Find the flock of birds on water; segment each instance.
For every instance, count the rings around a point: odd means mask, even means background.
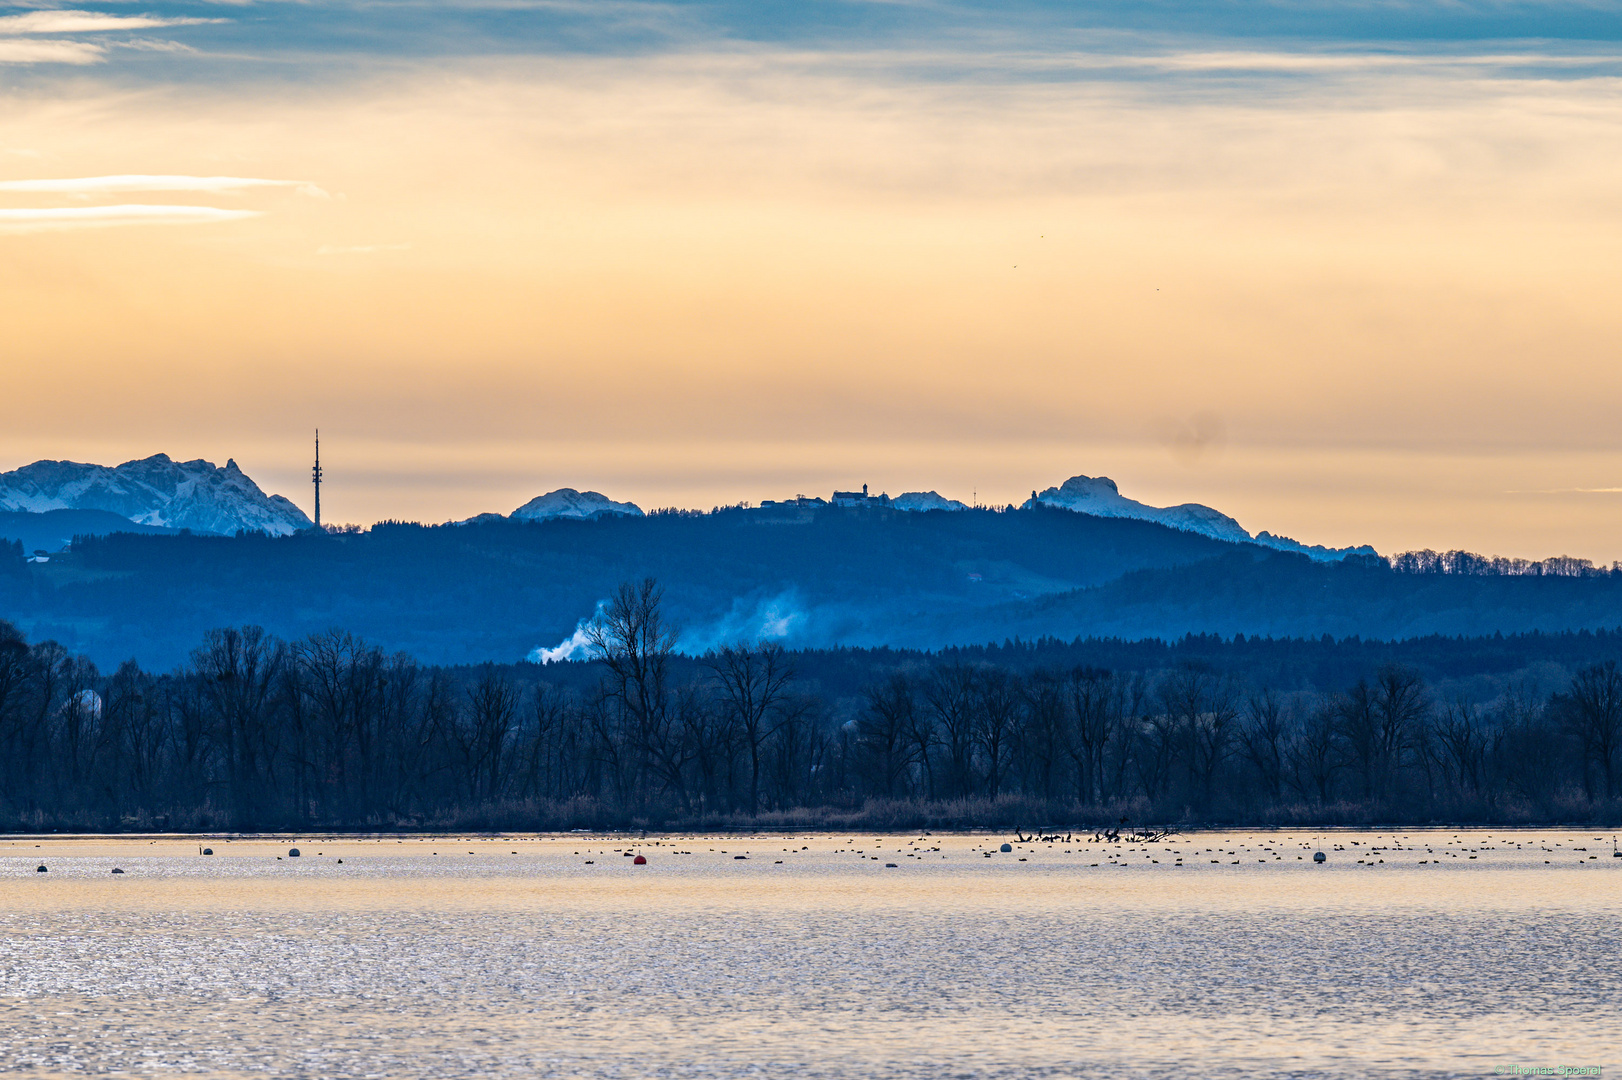
[[[1090,854],[1099,861],[1083,862],[1085,867],[1162,865],[1161,855],[1170,868],[1185,868],[1203,861],[1211,865],[1241,865],[1251,857],[1263,864],[1310,860],[1314,865],[1353,860],[1350,864],[1371,867],[1387,864],[1386,855],[1393,865],[1441,866],[1448,860],[1469,862],[1488,852],[1511,851],[1524,854],[1534,846],[1547,855],[1570,858],[1581,867],[1602,857],[1568,834],[1563,841],[1532,833],[1472,837],[1456,833],[1442,839],[1438,834],[1362,835],[1364,839],[1315,834],[1308,843],[1289,835],[1270,841],[1247,837],[1247,844],[1234,841],[1201,848],[1198,832],[1178,838],[1175,830],[1135,829],[1123,836],[1121,828],[1101,829],[1079,842],[1073,833],[1016,832],[1014,842],[986,840],[963,849],[962,856],[989,860],[1007,854],[1024,864],[1036,855]],[[730,861],[747,861],[768,854],[815,854],[809,844],[758,854],[753,847],[736,854],[732,848],[708,847],[704,853],[682,845],[782,840],[786,837],[697,837],[648,840],[645,836],[634,843],[609,849],[613,836],[595,838],[606,847],[600,851],[583,844],[572,856],[592,855],[582,861],[584,866],[596,866],[597,860],[610,854],[631,860],[630,866],[648,866],[650,855],[691,856],[710,853],[730,857]],[[832,855],[852,855],[862,862],[884,862],[885,869],[899,869],[904,864],[886,861],[885,844],[901,842],[893,853],[913,860],[949,860],[951,854],[941,846],[952,834],[939,838],[926,831],[915,840],[900,841],[895,837],[875,837],[871,842],[829,839]],[[382,845],[391,839],[396,846],[414,843],[463,844],[506,844],[528,840],[510,836],[498,838],[329,838],[333,843]],[[286,859],[305,859],[298,846],[288,848]],[[1610,857],[1622,859],[1616,836],[1612,836]],[[213,847],[198,846],[199,856],[215,856]],[[39,874],[50,873],[49,865],[41,861],[34,870]],[[251,845],[263,845],[264,839],[238,838]],[[534,836],[533,841],[556,841],[559,837]],[[114,865],[110,874],[125,875],[125,869]],[[0,866],[13,861],[0,853]],[[429,854],[433,858],[442,854],[436,846]],[[524,852],[509,848],[511,856],[521,856]],[[216,843],[231,844],[234,838],[223,838]],[[786,859],[776,858],[772,865],[783,865]],[[1547,858],[1542,865],[1554,865],[1555,858]],[[1328,840],[1329,853],[1319,845]],[[160,840],[149,840],[149,846],[158,846]],[[1603,843],[1604,837],[1594,837],[1592,842]],[[331,865],[344,864],[340,856]],[[476,847],[466,854],[481,854]]]

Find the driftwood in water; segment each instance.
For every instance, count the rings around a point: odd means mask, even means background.
[[[1159,829],[1135,828],[1123,837],[1120,827],[1111,829],[1105,829],[1097,832],[1088,842],[1099,842],[1118,843],[1124,841],[1130,843],[1154,843],[1162,841],[1174,835],[1175,829]]]
[[[1071,834],[1067,833],[1062,835],[1057,833],[1047,834],[1038,832],[1026,837],[1020,830],[1016,830],[1016,842],[1021,843],[1041,842],[1046,843],[1073,843]]]

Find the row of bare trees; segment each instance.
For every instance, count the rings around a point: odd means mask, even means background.
[[[1142,800],[1169,817],[1210,814],[1252,819],[1280,806],[1360,805],[1392,816],[1422,819],[1446,811],[1498,813],[1505,809],[1616,801],[1622,792],[1622,671],[1612,662],[1581,668],[1564,692],[1545,696],[1515,687],[1489,704],[1436,698],[1413,671],[1390,665],[1339,693],[1258,691],[1208,667],[1192,663],[1157,673],[1114,673],[1084,668],[1016,676],[995,667],[941,666],[916,675],[899,672],[868,693],[866,709],[853,728],[862,788],[885,795],[944,798],[1017,792],[1093,808]]]
[[[405,655],[391,656],[337,629],[287,644],[254,627],[211,630],[184,670],[160,677],[126,663],[108,678],[50,641],[31,646],[9,625],[0,623],[0,820],[164,823],[206,819],[249,827],[316,822],[356,824],[420,821],[470,807],[591,802],[634,813],[745,812],[808,801],[830,739],[814,729],[819,705],[797,688],[784,650],[771,644],[722,648],[705,657],[700,678],[672,675],[674,634],[661,617],[658,587],[651,581],[624,587],[591,632],[603,677],[590,694],[571,693],[490,664],[470,674],[424,667]]]
[[[51,642],[32,644],[0,622],[0,822],[18,828],[375,826],[479,818],[519,825],[697,819],[908,799],[942,803],[1019,798],[1081,816],[1127,807],[1168,819],[1253,820],[1351,805],[1388,819],[1558,815],[1622,799],[1622,673],[1613,662],[1583,668],[1556,694],[1521,687],[1484,702],[1439,697],[1413,671],[1389,666],[1337,693],[1266,689],[1198,663],[1153,672],[1033,671],[914,658],[891,668],[857,696],[830,697],[797,675],[794,658],[772,643],[721,648],[696,661],[677,656],[655,582],[625,584],[588,631],[600,678],[585,691],[549,684],[546,668],[431,669],[335,630],[288,644],[252,627],[211,631],[183,670],[158,676],[127,663],[108,676]]]

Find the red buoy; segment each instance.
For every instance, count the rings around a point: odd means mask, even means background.
[[[645,857],[641,855],[637,855],[633,860],[633,865],[644,865],[648,862]]]

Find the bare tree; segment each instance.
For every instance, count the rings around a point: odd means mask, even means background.
[[[1397,774],[1405,765],[1416,736],[1430,708],[1423,680],[1416,671],[1388,663],[1377,671],[1374,704],[1378,773],[1381,796],[1389,796],[1397,781]]]
[[[1325,700],[1310,710],[1288,746],[1287,759],[1289,763],[1291,783],[1303,797],[1315,800],[1321,805],[1330,802],[1339,765],[1337,758],[1337,722],[1340,711],[1336,702]]]
[[[1373,685],[1362,679],[1339,700],[1339,731],[1345,747],[1362,780],[1363,798],[1371,800],[1383,800],[1388,797],[1415,741],[1418,724],[1429,708],[1422,681],[1414,671],[1389,664],[1379,670]]]
[[[1622,673],[1614,660],[1582,669],[1573,680],[1570,689],[1573,719],[1584,760],[1584,782],[1587,787],[1590,764],[1597,764],[1602,778],[1606,799],[1616,797],[1615,761],[1619,745],[1622,741]]]
[[[1014,748],[1014,739],[1020,712],[1020,694],[1017,680],[1004,668],[988,667],[978,671],[974,682],[975,696],[973,714],[976,724],[976,739],[985,767],[986,792],[994,798],[1000,794]]]
[[[857,724],[857,745],[870,790],[885,797],[899,794],[916,759],[917,702],[912,684],[905,674],[896,673],[879,685],[869,687],[866,693],[866,707]]]
[[[1046,671],[1039,671],[1023,681],[1024,717],[1018,746],[1023,767],[1023,780],[1028,789],[1034,789],[1042,798],[1051,800],[1057,796],[1064,779],[1062,773],[1063,758],[1068,748],[1069,728],[1064,689],[1058,677]],[[1085,784],[1077,786],[1082,802],[1090,802],[1090,792]]]
[[[494,801],[503,795],[506,759],[516,719],[519,694],[509,679],[492,665],[486,664],[482,668],[479,680],[468,692],[469,706],[464,724],[458,726],[458,739],[467,763],[466,772],[470,793],[474,801]]]
[[[1432,726],[1433,742],[1431,752],[1447,784],[1457,794],[1480,794],[1484,783],[1487,752],[1487,738],[1480,708],[1461,697],[1446,704]]]
[[[970,795],[973,791],[973,756],[975,741],[975,676],[972,669],[962,663],[936,667],[926,685],[925,696],[931,733],[938,732],[946,752],[944,791],[939,792],[949,797]],[[929,748],[925,739],[920,752],[926,755]]]
[[[263,817],[280,730],[273,717],[273,698],[287,654],[284,645],[256,626],[210,630],[202,647],[193,653],[192,663],[227,756],[228,788],[235,818],[245,826]]]
[[[684,744],[670,679],[670,661],[678,634],[664,619],[662,612],[663,589],[650,577],[639,583],[622,583],[605,611],[587,627],[588,641],[594,657],[609,673],[603,691],[604,699],[623,715],[625,732],[633,740],[635,772],[653,771],[682,803],[686,802],[684,768],[691,749]]]
[[[762,746],[775,734],[785,715],[782,709],[787,687],[793,677],[793,670],[779,643],[761,642],[752,647],[726,646],[706,657],[725,715],[741,731],[750,761],[748,807],[751,814],[758,812]]]
[[[1245,721],[1238,735],[1246,757],[1261,776],[1267,798],[1274,803],[1281,799],[1285,765],[1285,743],[1287,732],[1282,703],[1277,693],[1270,688],[1265,688],[1258,694],[1254,694],[1246,700]]]
[[[1113,738],[1126,736],[1119,722],[1119,695],[1115,679],[1109,672],[1091,668],[1078,668],[1071,672],[1065,684],[1069,713],[1067,748],[1075,768],[1078,800],[1084,804],[1104,803],[1113,793],[1106,779],[1105,756]]]
[[[292,650],[299,672],[298,685],[308,706],[307,714],[312,736],[305,748],[311,759],[307,762],[329,807],[370,805],[374,785],[370,767],[375,763],[376,724],[381,713],[385,660],[381,651],[350,633],[334,629],[305,639]]]

